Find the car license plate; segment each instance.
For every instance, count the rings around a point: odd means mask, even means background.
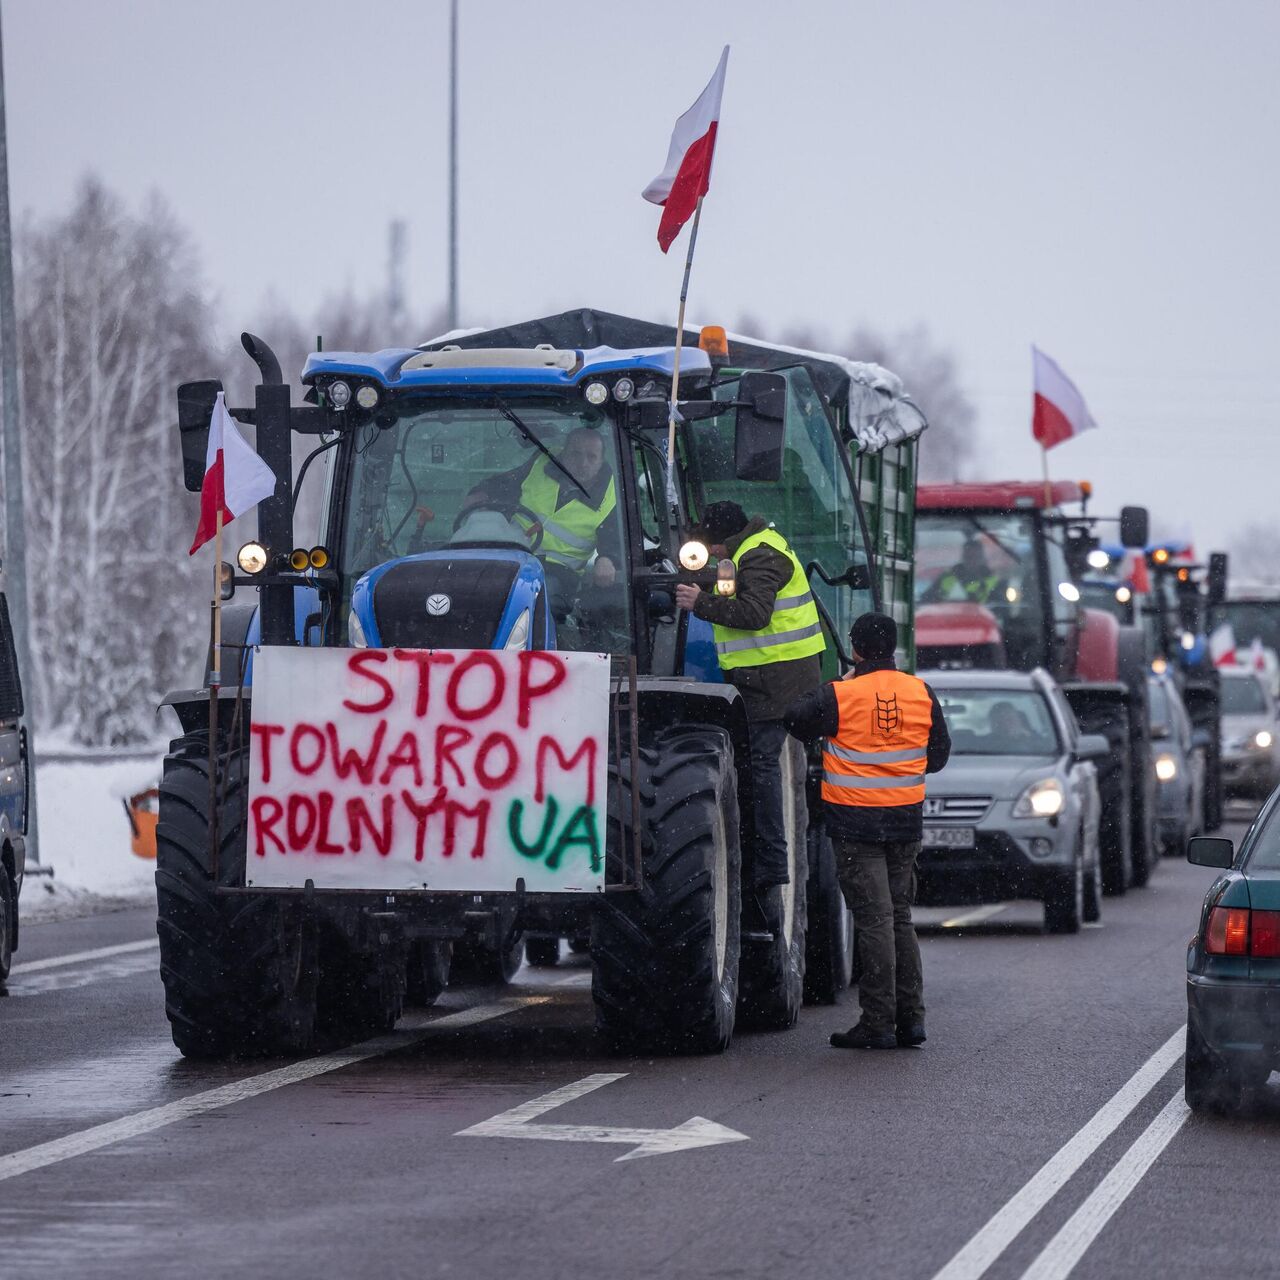
[[[967,849],[975,847],[975,832],[973,828],[930,828],[926,827],[923,832],[923,848],[938,848]]]

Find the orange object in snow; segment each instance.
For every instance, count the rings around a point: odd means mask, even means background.
[[[151,788],[131,796],[123,803],[131,828],[131,850],[138,857],[154,861],[157,855],[156,844],[156,829],[158,821],[158,788]]]

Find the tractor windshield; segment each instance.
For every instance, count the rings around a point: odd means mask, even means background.
[[[382,430],[372,425],[352,444],[341,563],[346,596],[362,573],[399,557],[458,549],[490,548],[536,555],[546,575],[559,648],[623,653],[630,649],[625,555],[615,430],[607,414],[580,399],[513,397],[504,399],[420,401],[404,405],[395,424]]]

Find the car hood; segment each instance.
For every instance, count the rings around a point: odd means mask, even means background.
[[[1015,799],[1033,782],[1052,773],[1061,775],[1061,757],[967,755],[952,755],[946,767],[940,772],[929,776],[926,781],[926,793],[931,796],[964,795],[989,795],[999,799]]]
[[[1265,730],[1275,735],[1280,731],[1280,725],[1264,714],[1249,714],[1225,715],[1221,717],[1221,735],[1224,745],[1232,741],[1252,738],[1258,731]]]

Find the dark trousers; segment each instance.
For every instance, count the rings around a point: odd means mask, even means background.
[[[860,842],[835,839],[834,846],[839,877],[846,902],[853,914],[858,958],[860,964],[859,995],[863,1024],[877,1032],[924,1021],[923,980],[920,952],[910,913],[916,892],[916,862],[921,842]]]
[[[756,887],[788,883],[788,853],[784,822],[784,803],[780,753],[787,742],[787,732],[781,720],[751,720],[749,724],[750,742],[750,767],[755,798],[755,829],[751,843],[753,859],[752,878]]]

